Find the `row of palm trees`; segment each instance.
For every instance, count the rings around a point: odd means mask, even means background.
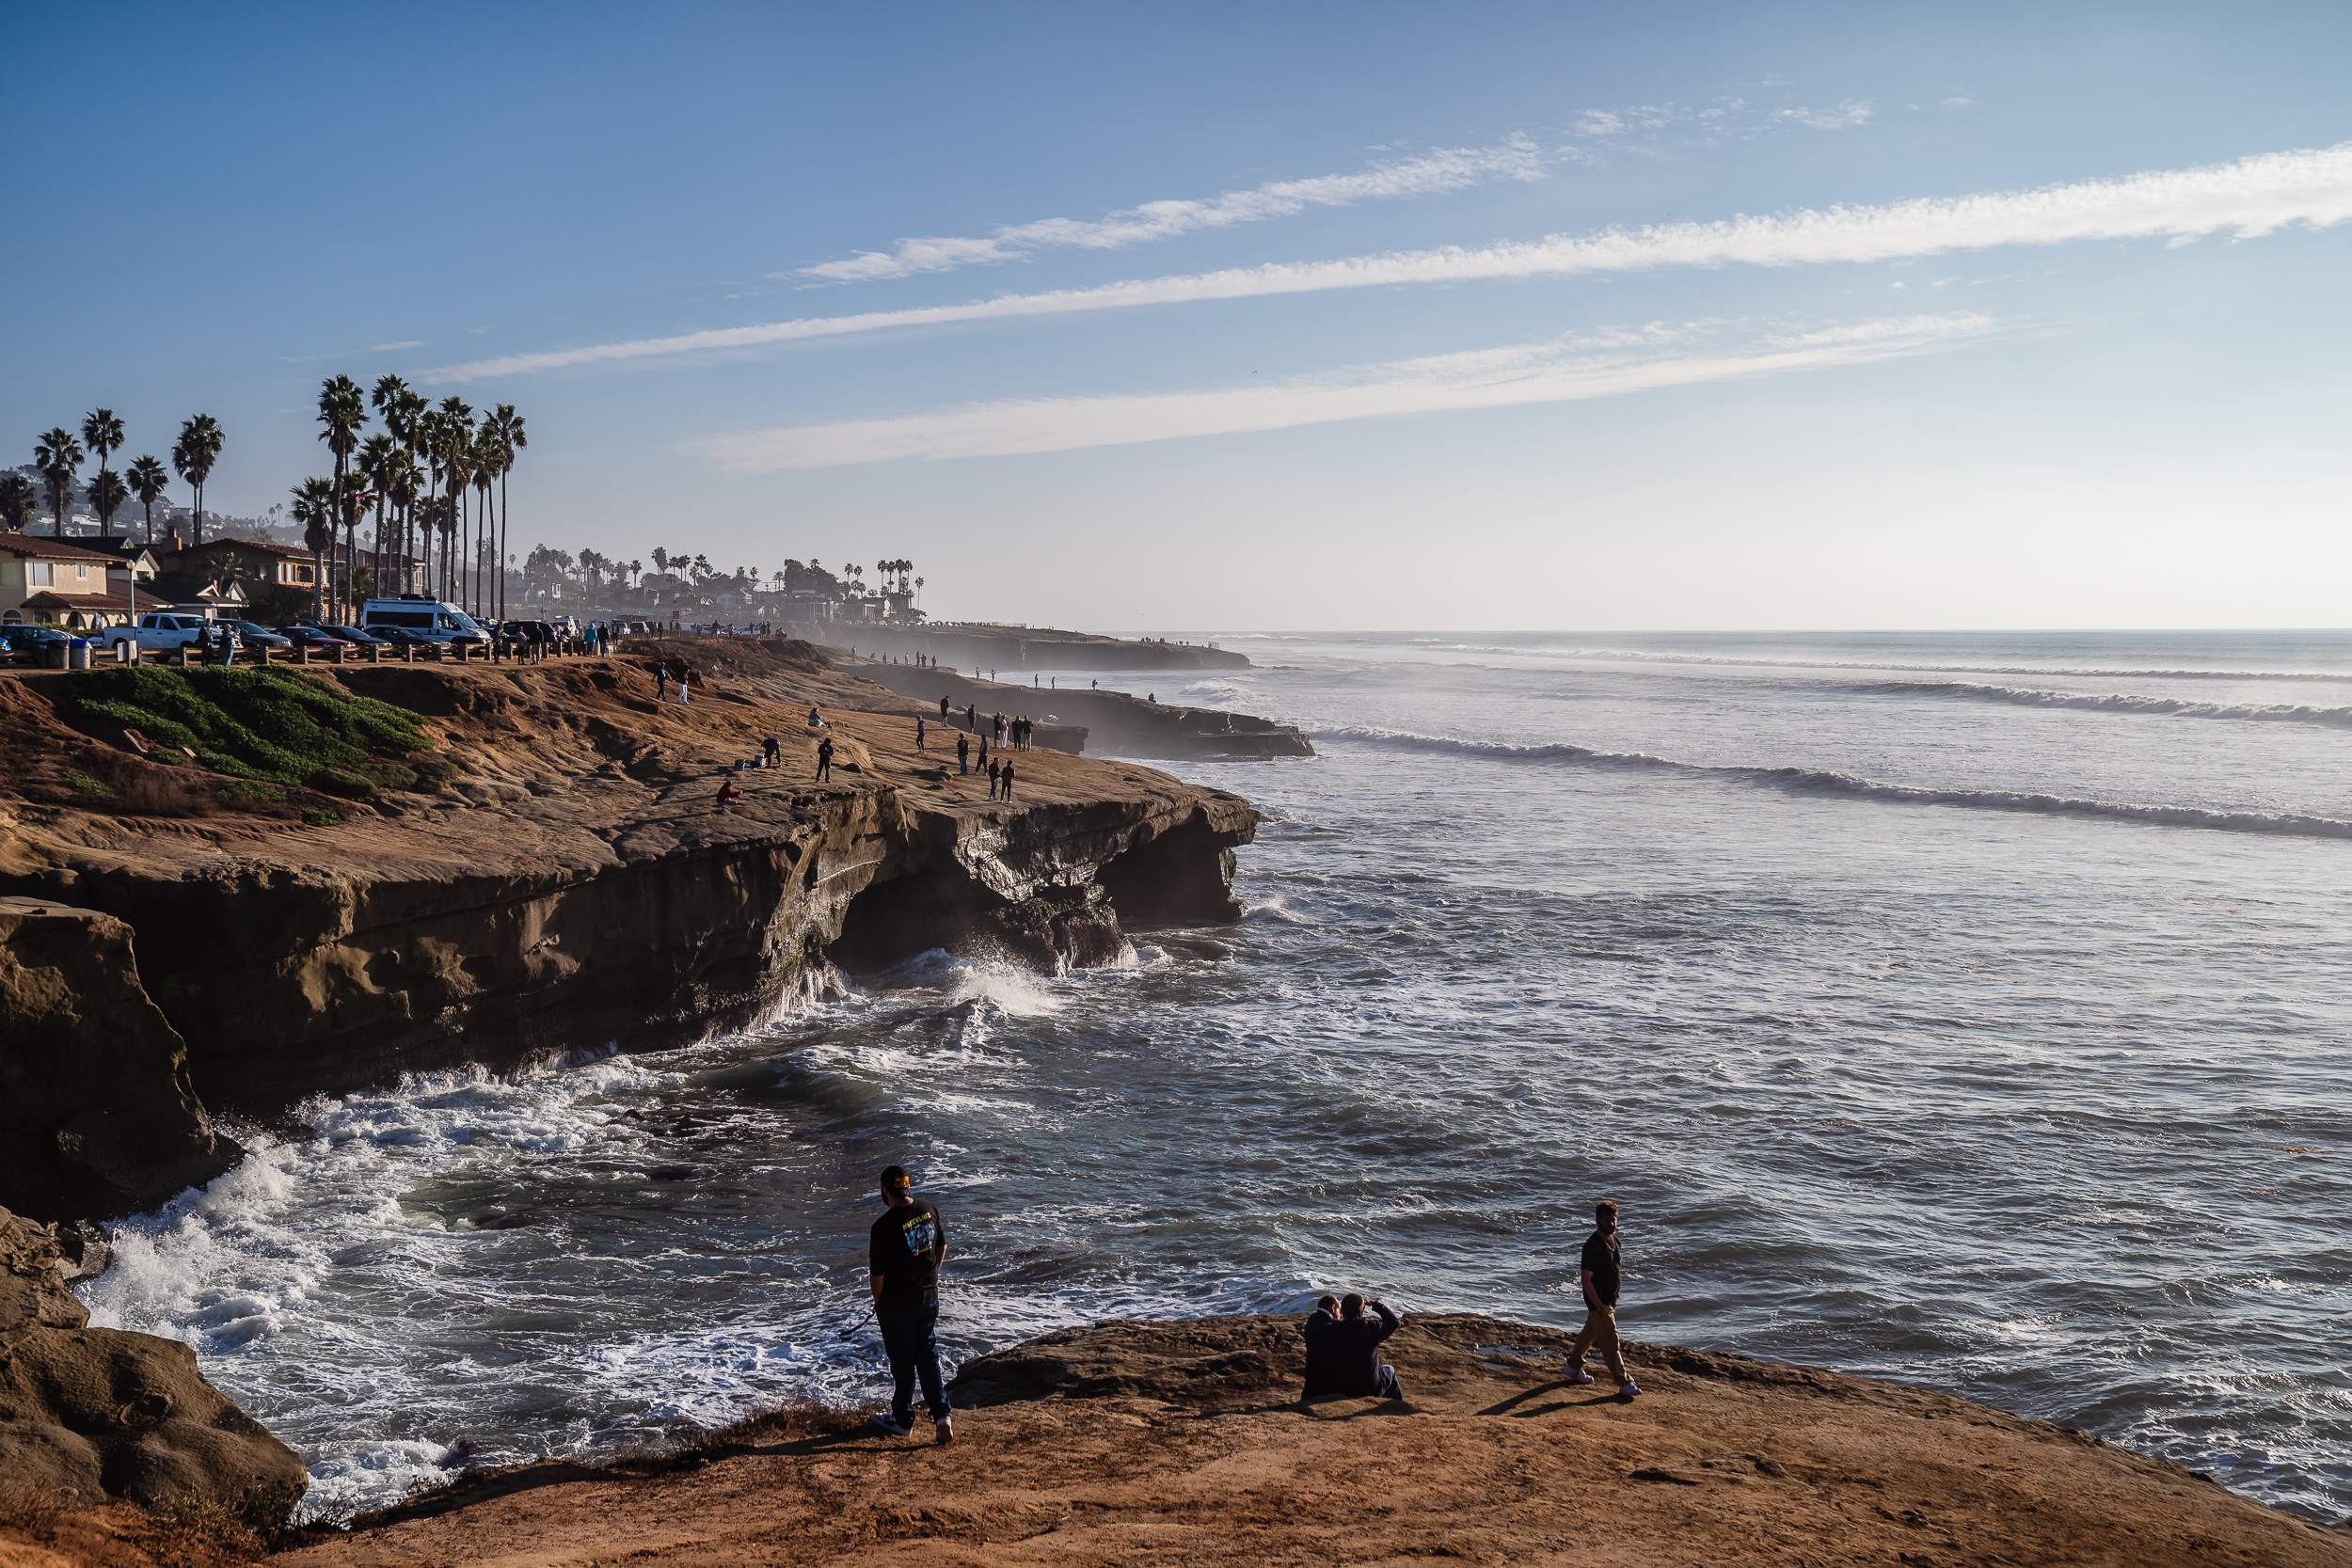
[[[47,489],[60,537],[64,534],[75,491],[81,488],[98,519],[101,538],[111,538],[114,516],[135,495],[145,506],[147,543],[154,543],[153,509],[170,482],[163,464],[151,454],[133,459],[126,474],[114,471],[108,460],[126,446],[125,423],[110,409],[98,408],[86,415],[78,434],[65,426],[54,427],[38,437],[34,461]],[[184,422],[171,451],[172,468],[190,485],[194,543],[202,544],[204,485],[223,448],[224,435],[213,416],[199,414]],[[12,471],[0,479],[0,522],[20,531],[30,523],[36,499],[33,484],[25,476]],[[94,453],[100,467],[84,489],[80,480],[80,467]]]
[[[527,439],[524,420],[507,404],[480,416],[456,395],[434,404],[396,375],[387,373],[366,392],[346,374],[328,378],[319,393],[317,419],[333,462],[332,476],[308,478],[294,488],[292,510],[314,560],[314,609],[322,612],[329,577],[327,560],[342,535],[342,569],[335,584],[355,609],[360,597],[358,523],[372,513],[378,558],[423,559],[429,592],[479,616],[504,619],[508,475]],[[376,583],[380,592],[417,592],[421,587],[405,569],[400,583]],[[372,405],[384,429],[363,437]]]

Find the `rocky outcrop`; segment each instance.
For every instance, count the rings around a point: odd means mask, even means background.
[[[1128,670],[1171,671],[1250,668],[1251,661],[1243,654],[1200,643],[1133,640],[1053,628],[962,624],[834,623],[794,623],[785,628],[793,636],[831,648],[912,659],[918,656],[946,665],[978,671]]]
[[[0,1480],[68,1506],[122,1498],[155,1507],[191,1499],[229,1509],[259,1527],[281,1522],[308,1485],[302,1461],[200,1376],[193,1351],[183,1343],[148,1335],[87,1327],[88,1311],[64,1288],[58,1246],[51,1229],[0,1209]]]
[[[141,986],[129,926],[103,912],[31,899],[0,896],[0,1205],[47,1216],[109,1216],[151,1207],[189,1186],[209,1181],[242,1157],[238,1146],[214,1130],[187,1078],[185,1044]]]
[[[603,1560],[678,1564],[771,1560],[781,1541],[798,1564],[937,1560],[974,1565],[1471,1561],[1625,1565],[1932,1564],[1935,1568],[2185,1567],[2225,1562],[2284,1568],[2345,1568],[2352,1537],[2229,1493],[2187,1469],[2071,1431],[1938,1393],[1812,1369],[1660,1345],[1629,1346],[1642,1397],[1562,1380],[1565,1334],[1465,1314],[1415,1314],[1386,1347],[1409,1398],[1301,1402],[1299,1318],[1241,1317],[1074,1327],[965,1364],[957,1384],[956,1443],[894,1440],[846,1421],[814,1436],[783,1429],[733,1456],[656,1476],[539,1466],[482,1478],[353,1534],[288,1556],[304,1568],[401,1562]]]
[[[843,671],[909,698],[927,700],[934,716],[939,696],[950,697],[952,725],[960,728],[965,705],[976,706],[983,723],[993,712],[1048,714],[1075,731],[1078,742],[1067,750],[1161,758],[1254,757],[1303,757],[1315,755],[1311,740],[1298,728],[1255,715],[1157,701],[1157,694],[1082,688],[1041,688],[967,677],[951,670],[848,661]],[[1056,724],[1041,725],[1041,744],[1057,745]]]
[[[1230,919],[1232,847],[1249,839],[1257,817],[1244,800],[1137,767],[1042,752],[1013,753],[1015,800],[991,802],[984,779],[958,774],[951,751],[917,751],[906,720],[827,705],[824,670],[796,689],[787,669],[751,677],[714,673],[729,644],[716,644],[686,704],[656,701],[646,660],[568,660],[524,667],[361,666],[310,673],[423,715],[437,746],[417,790],[383,789],[315,824],[241,814],[227,791],[214,816],[164,821],[0,799],[0,890],[105,911],[136,932],[148,991],[187,1041],[191,1075],[207,1101],[262,1109],[307,1093],[441,1060],[675,1042],[757,1019],[830,984],[835,964],[880,965],[933,946],[981,948],[1044,967],[1100,960],[1124,948],[1118,921]],[[805,714],[816,700],[837,744],[834,777],[818,783]],[[43,730],[27,705],[28,739],[66,756],[87,736]],[[781,768],[735,770],[779,739]],[[728,808],[715,800],[723,777],[742,792]]]

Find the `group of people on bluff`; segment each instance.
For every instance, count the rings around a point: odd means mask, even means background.
[[[869,1291],[895,1387],[890,1408],[873,1418],[873,1425],[893,1437],[912,1434],[917,1385],[939,1443],[953,1442],[952,1414],[938,1356],[939,1276],[948,1252],[946,1227],[936,1203],[913,1196],[911,1174],[895,1163],[879,1176],[884,1209],[869,1230]],[[1381,1346],[1403,1326],[1404,1318],[1380,1301],[1353,1293],[1321,1296],[1301,1327],[1306,1352],[1303,1399],[1371,1397],[1404,1400],[1400,1371],[1382,1358]],[[1624,1363],[1615,1317],[1622,1275],[1617,1204],[1604,1199],[1596,1205],[1594,1229],[1583,1243],[1578,1271],[1587,1316],[1563,1368],[1565,1382],[1581,1386],[1594,1383],[1586,1356],[1597,1350],[1625,1400],[1642,1393]]]
[[[1033,750],[1034,722],[1025,716],[1011,718],[996,712],[988,730],[979,728],[976,707],[966,706],[956,744],[959,775],[984,773],[989,781],[989,800],[1012,800],[1017,781],[1016,768],[1009,756],[991,757],[992,740],[997,752]],[[731,773],[753,768],[771,768],[781,765],[781,739],[771,736],[763,742],[761,754],[723,773],[715,804],[723,811],[735,806],[742,798]],[[817,783],[830,782],[837,748],[818,707],[810,707],[806,721],[808,732],[818,737],[815,752]],[[672,676],[665,663],[653,666],[658,698],[666,699]],[[914,721],[916,751],[928,752],[929,724],[920,715]],[[688,702],[686,671],[676,676],[677,702]],[[941,698],[942,723],[953,720],[948,698]],[[977,738],[977,757],[974,752],[974,736]]]

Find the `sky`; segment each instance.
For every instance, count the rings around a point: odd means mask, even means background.
[[[38,433],[107,405],[159,456],[189,413],[211,412],[227,433],[207,508],[253,515],[330,464],[312,417],[320,379],[399,372],[430,395],[518,408],[531,442],[511,477],[513,540],[644,560],[657,544],[723,566],[914,559],[932,615],[1131,630],[2342,627],[2352,574],[2352,6],[2312,5],[1380,5],[797,6],[9,7],[1,176],[17,230],[1,261],[0,463],[28,462]]]

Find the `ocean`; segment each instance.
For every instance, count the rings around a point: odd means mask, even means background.
[[[2352,1276],[2352,633],[1667,635],[1214,634],[1256,659],[1248,672],[1058,676],[1270,716],[1310,730],[1317,758],[1168,766],[1250,798],[1267,819],[1241,858],[1239,925],[1138,928],[1122,965],[1054,978],[933,952],[771,1027],[655,1055],[578,1051],[520,1072],[420,1075],[378,1090],[314,1099],[214,1186],[119,1228],[119,1266],[84,1289],[98,1322],[186,1339],[211,1377],[307,1458],[315,1513],[389,1501],[464,1451],[481,1457],[605,1453],[793,1391],[870,1402],[886,1388],[863,1287],[876,1170],[909,1164],[950,1231],[942,1336],[958,1360],[1057,1326],[1111,1316],[1302,1310],[1326,1288],[1564,1326],[1579,1322],[1575,1263],[1596,1198],[1623,1205],[1628,1335],[1836,1368],[1949,1390],[2179,1460],[2238,1490],[2325,1520],[2352,1513],[2352,1379],[2342,1352]]]

